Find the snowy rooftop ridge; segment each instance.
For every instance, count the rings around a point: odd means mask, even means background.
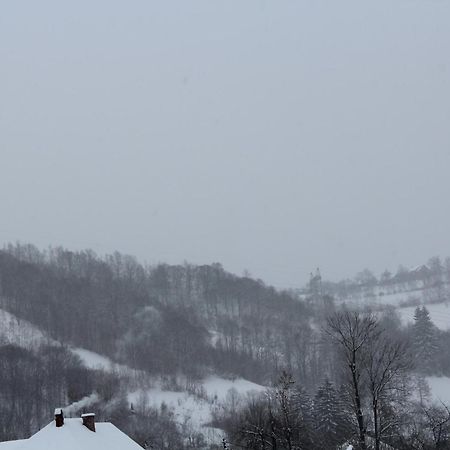
[[[81,449],[86,450],[143,450],[140,446],[120,430],[110,423],[96,423],[96,433],[91,431],[83,425],[82,419],[65,419],[64,426],[58,428],[53,421],[27,440],[13,441],[0,443],[0,449],[29,450],[77,450]]]

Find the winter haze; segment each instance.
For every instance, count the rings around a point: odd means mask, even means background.
[[[220,261],[227,270],[240,274],[244,269],[278,287],[302,286],[317,265],[329,279],[340,279],[367,267],[378,274],[386,268],[395,271],[399,263],[418,264],[433,255],[448,256],[450,133],[450,3],[446,1],[308,2],[231,1],[159,2],[75,1],[4,2],[0,16],[0,199],[1,209],[0,240],[32,242],[40,247],[61,244],[75,249],[92,248],[101,254],[117,250],[136,255],[141,261],[179,263],[185,260],[200,264]]]

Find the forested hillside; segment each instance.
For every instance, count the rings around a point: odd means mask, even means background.
[[[0,292],[2,308],[36,325],[56,341],[92,350],[139,369],[158,374],[170,374],[178,371],[197,377],[211,370],[240,375],[259,382],[269,382],[279,366],[283,364],[286,352],[300,344],[299,338],[293,330],[308,334],[310,313],[304,304],[293,293],[279,292],[259,281],[235,276],[224,271],[220,265],[198,266],[193,265],[144,267],[131,257],[117,254],[102,258],[89,251],[73,252],[59,248],[40,253],[35,247],[16,245],[0,252]]]
[[[365,271],[352,280],[339,283],[325,282],[318,272],[302,291],[278,291],[260,281],[227,273],[220,265],[141,265],[135,258],[117,253],[102,258],[91,251],[73,252],[59,247],[41,251],[30,245],[9,245],[0,251],[1,364],[0,381],[0,440],[26,437],[47,423],[55,406],[65,406],[70,414],[78,414],[87,408],[96,410],[100,419],[113,421],[143,446],[156,449],[221,448],[278,449],[335,449],[350,443],[365,448],[382,443],[398,449],[449,448],[450,411],[433,403],[426,379],[432,375],[450,376],[449,330],[433,325],[428,309],[435,304],[444,305],[448,298],[447,269],[436,262],[416,270],[378,279]],[[402,321],[402,305],[406,309],[418,304],[410,325]],[[440,423],[439,447],[432,447],[435,423]],[[347,343],[360,339],[360,343],[353,351]],[[387,379],[379,379],[380,370],[390,374]],[[419,441],[430,443],[420,448]]]

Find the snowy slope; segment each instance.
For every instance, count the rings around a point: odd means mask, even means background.
[[[129,401],[137,405],[144,403],[148,406],[159,409],[163,403],[173,411],[175,420],[178,424],[186,429],[203,433],[208,441],[217,443],[218,437],[222,436],[222,431],[207,426],[211,421],[213,417],[213,410],[226,400],[228,394],[232,389],[241,395],[246,395],[253,392],[263,392],[268,388],[243,379],[229,380],[216,376],[212,376],[205,379],[199,386],[199,391],[203,392],[205,396],[201,397],[185,392],[178,392],[165,390],[158,386],[145,390],[140,390],[130,393],[128,397]]]
[[[231,380],[215,376],[208,377],[198,384],[195,391],[202,394],[198,395],[184,391],[173,391],[164,389],[159,381],[142,372],[136,371],[126,366],[117,364],[105,356],[80,348],[73,348],[72,351],[80,357],[82,361],[87,367],[107,371],[115,371],[124,375],[133,375],[140,374],[139,379],[147,385],[153,387],[149,389],[138,389],[128,393],[128,400],[137,408],[142,405],[159,409],[164,404],[171,409],[174,414],[174,418],[178,425],[188,430],[203,433],[208,441],[216,443],[224,432],[207,426],[213,418],[213,410],[226,400],[229,393],[232,389],[241,396],[254,392],[264,392],[267,388],[244,379]],[[90,397],[82,400],[89,403]],[[95,393],[91,397],[95,397]]]
[[[252,392],[263,392],[267,390],[267,388],[244,379],[229,380],[216,376],[212,376],[205,379],[202,383],[202,385],[210,399],[214,399],[223,402],[226,398],[230,390],[233,389],[240,395],[246,395]]]
[[[72,348],[72,352],[78,356],[86,367],[93,369],[97,369],[107,371],[112,371],[115,365],[110,359],[97,353],[81,348]]]
[[[393,306],[398,307],[405,303],[410,303],[410,304],[414,302],[419,303],[424,301],[424,292],[420,290],[416,290],[414,291],[407,291],[377,296],[377,301],[380,305]]]
[[[58,345],[60,344],[48,336],[37,327],[26,320],[20,319],[16,316],[0,308],[0,344],[14,344],[21,347],[28,348],[36,348],[43,344],[50,345]],[[73,353],[80,357],[83,364],[87,367],[93,369],[98,369],[106,371],[128,372],[133,370],[125,366],[113,362],[108,358],[97,353],[81,348],[69,348]]]
[[[26,348],[34,348],[39,346],[42,344],[50,344],[54,342],[42,332],[39,328],[24,320],[18,318],[14,315],[0,308],[0,343],[14,344]]]
[[[450,329],[450,305],[443,303],[437,304],[427,304],[425,305],[429,312],[431,320],[438,328],[442,330],[446,330]],[[413,318],[416,307],[407,307],[405,308],[398,308],[397,311],[401,319],[403,324],[406,325],[409,323],[413,323],[414,319]]]
[[[376,288],[372,291],[374,292],[357,295],[352,295],[347,298],[336,301],[337,304],[341,304],[345,303],[347,306],[354,307],[360,307],[371,306],[377,308],[388,306],[400,307],[405,304],[417,304],[426,302],[426,292],[423,290],[418,290],[402,291],[391,293],[385,293],[382,289]]]

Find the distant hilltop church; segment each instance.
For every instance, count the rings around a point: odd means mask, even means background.
[[[28,439],[14,441],[0,442],[0,450],[142,450],[142,447],[110,423],[95,423],[95,414],[91,413],[82,415],[80,419],[76,418],[65,419],[61,408],[55,409],[55,420],[39,431]]]
[[[322,297],[322,279],[321,274],[319,268],[317,268],[314,274],[313,272],[310,273],[309,290],[309,294],[311,298],[311,300],[315,302],[320,300]]]

